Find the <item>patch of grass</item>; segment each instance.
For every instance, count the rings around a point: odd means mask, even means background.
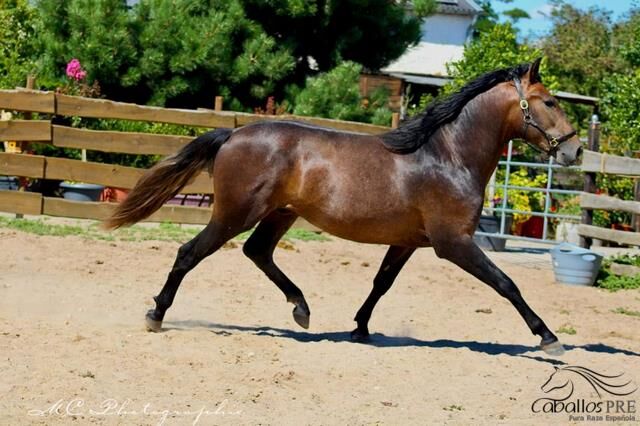
[[[640,274],[633,276],[621,276],[613,274],[610,269],[612,263],[616,263],[635,266],[640,266],[640,256],[636,255],[629,255],[625,254],[604,259],[601,266],[595,285],[610,291],[614,291],[640,288]]]
[[[572,326],[568,324],[565,324],[555,331],[558,332],[556,333],[563,334],[573,335],[577,334],[577,333],[576,329]]]
[[[34,220],[9,218],[0,216],[0,227],[6,228],[43,236],[76,236],[87,239],[111,241],[174,241],[183,243],[192,239],[201,231],[202,227],[185,227],[171,223],[162,223],[157,226],[141,226],[135,225],[127,228],[123,228],[113,231],[106,231],[100,228],[100,223],[94,223],[87,226],[55,224],[47,223],[41,219]],[[284,235],[283,240],[316,241],[327,241],[330,239],[324,235],[314,232],[301,229],[291,229]],[[236,240],[245,241],[250,235],[252,230],[239,235]]]
[[[453,404],[452,405],[445,407],[443,407],[443,410],[448,411],[454,412],[455,411],[463,411],[464,409],[465,408],[461,405]]]
[[[288,241],[294,240],[307,241],[328,241],[331,239],[326,236],[320,233],[303,229],[296,228],[292,228],[284,235],[282,239]],[[240,234],[233,239],[241,241],[246,241],[250,236],[253,232],[253,228],[252,230],[246,231]]]
[[[631,316],[638,317],[640,318],[640,311],[636,311],[627,309],[622,307],[619,307],[611,311],[614,313]]]

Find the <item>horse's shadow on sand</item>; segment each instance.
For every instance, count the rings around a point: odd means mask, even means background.
[[[385,348],[396,347],[425,347],[435,349],[465,349],[489,355],[506,355],[523,357],[559,365],[565,365],[562,360],[546,358],[535,354],[540,351],[540,347],[515,344],[507,344],[491,342],[459,341],[447,339],[425,340],[401,336],[388,336],[381,333],[373,333],[366,345]],[[327,341],[339,343],[343,342],[357,344],[351,340],[350,332],[336,332],[314,333],[277,328],[266,326],[247,326],[213,323],[204,321],[188,320],[181,321],[165,321],[165,327],[169,330],[182,330],[203,327],[218,335],[226,336],[231,335],[235,332],[248,333],[255,335],[290,339],[300,342],[316,342]],[[567,351],[580,349],[594,353],[617,354],[640,357],[640,353],[614,347],[600,343],[595,344],[575,345],[564,345]]]

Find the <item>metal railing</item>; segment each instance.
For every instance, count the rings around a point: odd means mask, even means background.
[[[498,167],[492,176],[488,185],[487,197],[491,206],[496,193],[496,188],[501,188],[503,196],[499,207],[484,207],[483,212],[500,216],[500,225],[498,233],[492,233],[477,231],[475,235],[516,240],[527,241],[549,244],[557,244],[561,242],[549,238],[549,227],[551,219],[561,219],[579,222],[581,215],[560,214],[551,211],[552,194],[579,195],[581,191],[562,189],[553,187],[554,170],[560,169],[577,171],[581,170],[579,166],[566,167],[555,163],[553,157],[546,163],[536,163],[512,161],[513,141],[508,144],[507,158],[498,162]],[[506,229],[507,222],[506,218],[508,214],[521,214],[543,218],[542,238],[520,236],[509,234]],[[517,190],[533,192],[540,192],[545,194],[543,211],[525,211],[514,209],[508,207],[508,196],[509,190]],[[540,169],[546,169],[547,177],[546,188],[510,185],[511,168],[515,166]],[[496,172],[501,166],[505,167],[505,177],[503,183],[496,183]]]

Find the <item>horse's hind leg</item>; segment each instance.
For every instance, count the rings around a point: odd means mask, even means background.
[[[196,266],[199,262],[219,249],[227,241],[241,231],[235,231],[223,224],[216,222],[211,222],[194,238],[179,248],[176,259],[165,284],[159,294],[154,297],[156,304],[155,308],[148,311],[146,315],[146,322],[147,328],[151,331],[159,331],[166,311],[172,304],[179,287],[186,274]]]
[[[278,267],[273,260],[273,254],[278,242],[296,220],[297,215],[287,210],[275,210],[263,219],[243,247],[244,254],[251,259],[284,294],[287,301],[294,304],[293,316],[295,321],[306,330],[309,326],[310,311],[302,292]]]
[[[433,246],[438,256],[451,261],[490,286],[502,296],[509,300],[526,322],[532,333],[541,337],[541,348],[550,355],[561,355],[565,351],[555,336],[538,315],[528,306],[517,287],[511,279],[495,265],[473,241],[472,237],[468,235],[463,235],[433,240]]]
[[[357,328],[351,332],[351,337],[353,341],[364,342],[368,340],[369,336],[368,324],[373,310],[380,298],[389,290],[398,274],[415,250],[414,248],[391,246],[388,250],[382,262],[380,268],[373,281],[373,289],[357,313],[354,319],[357,323]]]

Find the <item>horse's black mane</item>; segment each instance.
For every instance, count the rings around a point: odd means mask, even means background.
[[[404,123],[396,129],[381,135],[382,141],[388,150],[398,153],[409,153],[413,152],[426,143],[429,139],[441,126],[451,122],[456,119],[466,104],[481,93],[485,92],[500,83],[505,82],[524,75],[529,69],[530,64],[521,64],[512,68],[496,70],[482,75],[469,83],[456,92],[443,99],[434,101],[428,105],[425,111]]]

